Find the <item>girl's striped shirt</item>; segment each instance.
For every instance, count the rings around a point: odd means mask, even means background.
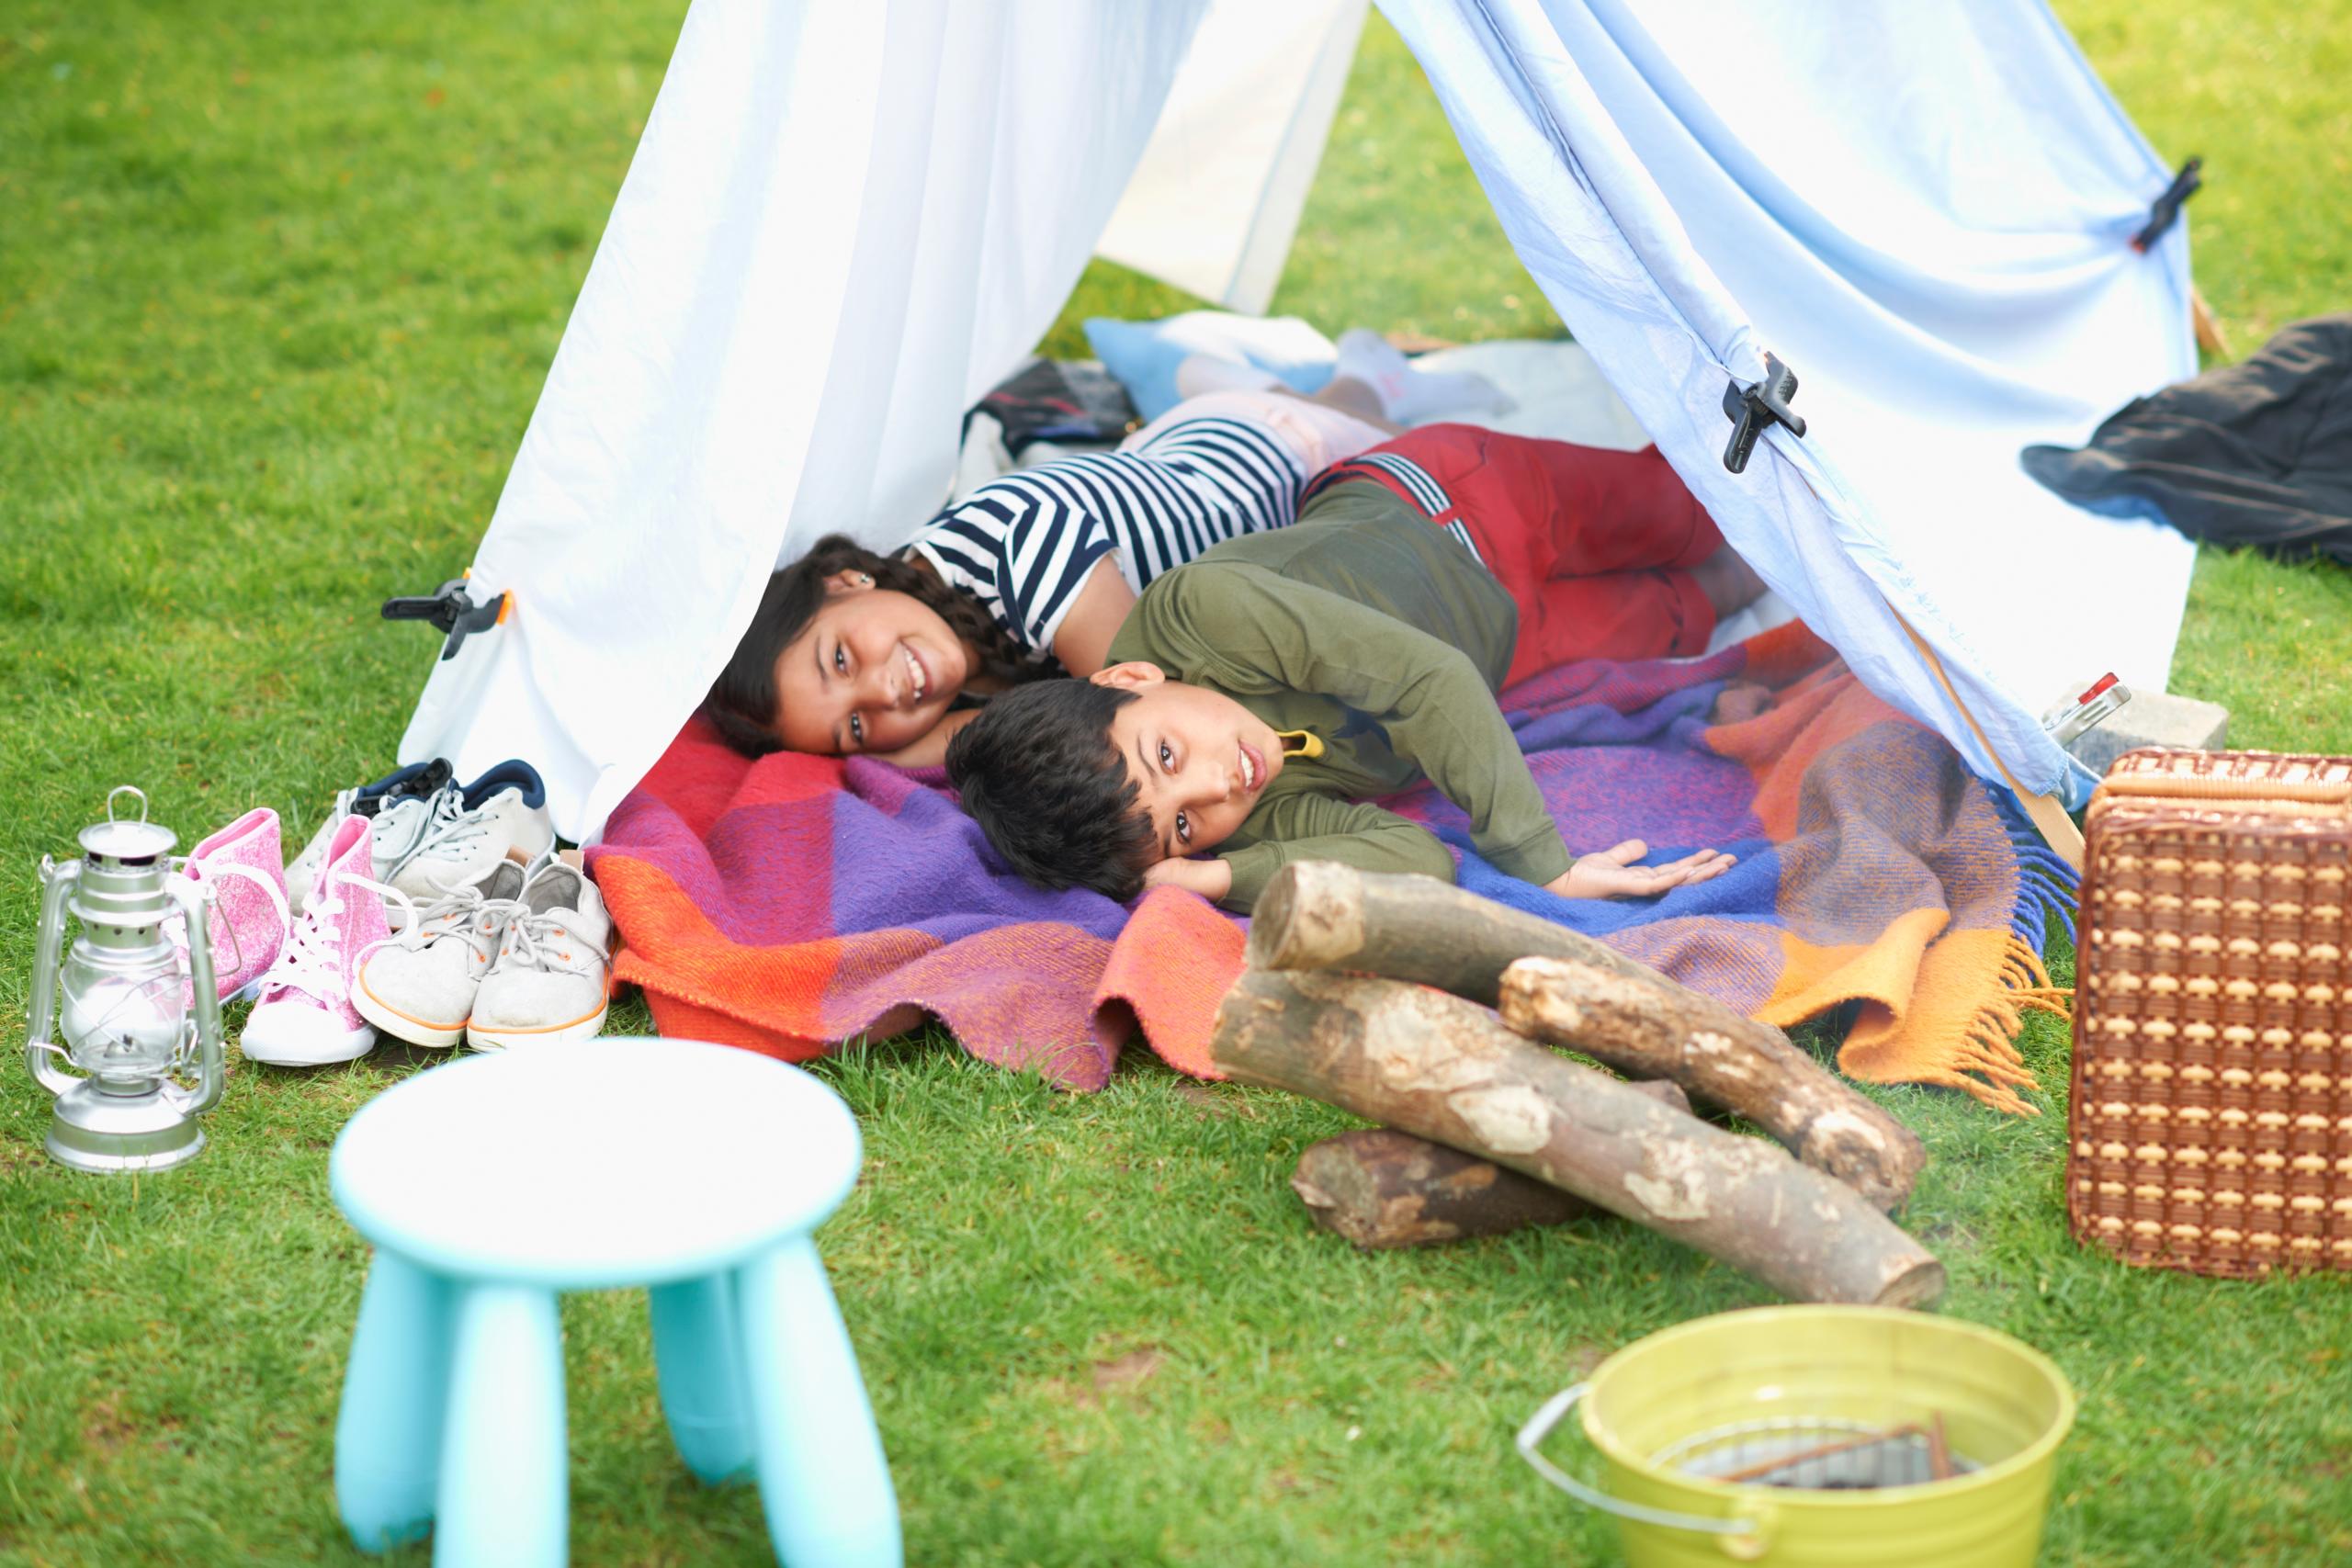
[[[926,559],[950,585],[975,595],[1035,659],[1050,656],[1054,637],[1095,564],[1109,554],[1133,591],[1226,539],[1288,525],[1295,520],[1306,475],[1301,459],[1265,425],[1233,418],[1207,417],[1175,422],[1137,447],[1059,459],[986,483],[924,525],[904,552]]]

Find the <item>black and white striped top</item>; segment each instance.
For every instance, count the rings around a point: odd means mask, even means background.
[[[924,525],[906,549],[927,559],[949,584],[977,596],[1034,658],[1043,659],[1091,570],[1104,555],[1115,553],[1122,575],[1137,592],[1155,577],[1227,538],[1288,525],[1295,520],[1306,476],[1301,459],[1264,425],[1228,417],[1180,420],[1134,449],[1062,458],[986,483]]]

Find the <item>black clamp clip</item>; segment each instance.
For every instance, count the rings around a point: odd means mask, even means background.
[[[2143,253],[2175,223],[2187,198],[2201,186],[2201,157],[2192,156],[2186,161],[2171,183],[2152,206],[2148,221],[2133,237],[2130,243],[2134,251]]]
[[[489,629],[505,620],[510,608],[510,596],[503,592],[478,605],[466,590],[466,578],[445,581],[430,596],[392,597],[382,604],[380,614],[385,620],[422,620],[433,624],[447,638],[440,658],[444,661],[454,658],[469,635]]]
[[[1768,351],[1765,355],[1767,374],[1761,381],[1744,387],[1735,380],[1728,385],[1721,406],[1736,426],[1722,458],[1726,468],[1735,475],[1743,472],[1764,427],[1777,422],[1801,439],[1806,433],[1806,422],[1789,406],[1799,384],[1793,372]]]

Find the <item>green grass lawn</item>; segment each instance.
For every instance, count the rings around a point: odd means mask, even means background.
[[[116,782],[140,782],[186,842],[259,801],[311,822],[334,788],[383,772],[432,656],[429,635],[379,624],[375,604],[462,566],[488,516],[665,64],[683,4],[545,7],[17,0],[0,15],[0,1564],[354,1562],[330,1490],[334,1413],[366,1256],[325,1196],[326,1150],[357,1104],[432,1057],[391,1054],[311,1073],[238,1066],[201,1159],[170,1178],[102,1181],[52,1168],[39,1149],[47,1108],[17,1066],[40,854],[65,848]],[[1743,1278],[1623,1225],[1589,1224],[1413,1256],[1361,1257],[1306,1226],[1284,1181],[1299,1149],[1347,1121],[1309,1101],[1182,1082],[1138,1054],[1105,1093],[1078,1098],[974,1065],[936,1034],[847,1055],[820,1069],[855,1106],[868,1138],[865,1179],[822,1236],[888,1446],[917,1563],[1603,1562],[1612,1537],[1518,1465],[1507,1435],[1537,1403],[1611,1348],[1686,1317],[1767,1299]],[[2060,1563],[2307,1563],[2352,1560],[2352,1297],[2342,1280],[2241,1286],[2127,1272],[2075,1249],[2062,1227],[2064,1032],[2043,1020],[2025,1038],[2047,1114],[2014,1121],[1950,1093],[1879,1091],[1935,1156],[1907,1219],[1951,1266],[1950,1313],[2015,1333],[2055,1356],[2082,1393],[2081,1421],[2063,1454],[2047,1555]],[[2063,1],[2085,49],[2167,159],[2203,152],[2211,186],[2192,206],[2199,280],[2239,346],[2352,298],[2352,239],[2344,227],[2352,38],[2331,4]],[[1417,70],[1374,22],[1277,303],[1334,330],[1362,321],[1464,339],[1557,332],[1557,322],[1510,256]],[[575,1559],[582,1563],[751,1564],[769,1560],[754,1494],[699,1491],[670,1454],[639,1300],[608,1294],[567,1303]],[[2352,751],[2352,573],[2209,555],[2200,567],[2174,684],[2231,705],[2239,745]],[[1049,341],[1068,351],[1081,315],[1182,306],[1174,293],[1098,265]]]

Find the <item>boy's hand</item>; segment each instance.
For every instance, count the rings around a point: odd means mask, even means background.
[[[1659,895],[1674,887],[1706,881],[1723,874],[1736,863],[1736,857],[1711,849],[1699,851],[1679,860],[1654,867],[1634,864],[1648,852],[1646,843],[1636,839],[1577,858],[1566,874],[1544,886],[1546,890],[1565,898],[1645,897]]]
[[[1756,718],[1772,706],[1774,694],[1770,688],[1755,682],[1735,681],[1727,682],[1719,695],[1712,715],[1712,721],[1719,725],[1745,722]]]
[[[1219,901],[1231,891],[1232,871],[1229,863],[1221,858],[1204,859],[1169,859],[1158,863],[1146,869],[1142,877],[1146,888],[1162,886],[1172,886],[1191,890],[1214,902]]]

